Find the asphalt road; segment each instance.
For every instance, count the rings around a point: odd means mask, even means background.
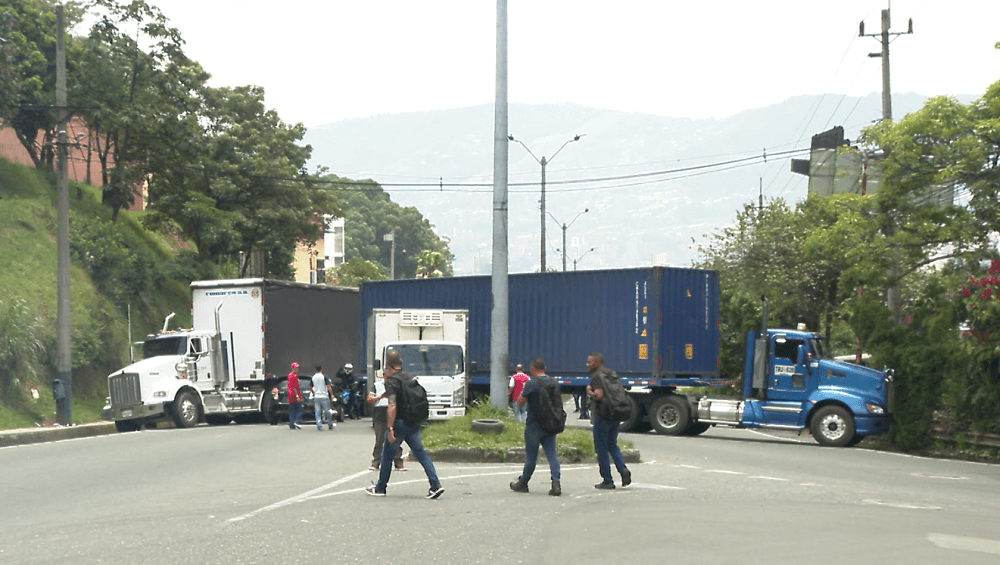
[[[809,437],[716,428],[694,438],[625,434],[641,452],[643,463],[632,466],[633,484],[626,489],[599,492],[592,487],[599,479],[595,464],[563,466],[563,497],[548,497],[548,468],[541,463],[526,495],[511,492],[506,485],[519,474],[520,465],[437,463],[446,491],[438,501],[423,499],[429,485],[416,462],[392,476],[387,498],[366,497],[362,489],[376,477],[368,468],[373,440],[369,421],[348,421],[331,430],[289,430],[287,426],[243,425],[156,430],[0,448],[0,563],[269,564],[406,562],[411,563],[785,563],[995,564],[1000,562],[1000,466],[911,457],[860,449],[821,448]]]

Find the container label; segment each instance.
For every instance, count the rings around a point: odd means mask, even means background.
[[[648,359],[648,344],[639,344],[639,359],[644,360]]]
[[[685,357],[688,361],[693,359],[693,344],[686,344],[685,347]]]

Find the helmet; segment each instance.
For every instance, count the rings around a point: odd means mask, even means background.
[[[353,369],[353,364],[349,363],[348,363],[344,365],[344,369],[347,371],[352,371]]]
[[[295,362],[294,362],[292,364],[291,362],[291,367],[294,368],[299,368],[299,363]]]

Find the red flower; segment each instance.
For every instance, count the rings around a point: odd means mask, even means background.
[[[971,297],[972,293],[969,289],[970,288],[964,287],[962,293],[963,293],[963,297],[967,298]]]
[[[983,292],[982,297],[983,300],[987,300],[991,298],[993,293],[993,289],[991,288],[985,288],[987,289]]]
[[[991,266],[989,270],[989,274],[1000,275],[1000,260],[994,260],[991,262]]]

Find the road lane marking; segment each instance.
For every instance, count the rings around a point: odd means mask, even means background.
[[[259,509],[249,513],[227,520],[227,524],[243,520],[254,516],[258,514],[286,506],[309,499],[316,494],[337,486],[343,483],[366,475],[369,471],[365,470],[342,478],[317,488]]]
[[[923,478],[945,480],[969,480],[968,477],[960,476],[933,475],[921,473],[912,473],[912,475],[918,477]]]
[[[937,533],[929,533],[928,540],[939,547],[949,549],[955,549],[1000,555],[1000,541],[981,538],[966,537]]]
[[[909,503],[889,502],[872,499],[864,499],[862,502],[869,504],[884,506],[903,509],[928,510],[941,510],[942,507],[937,506],[914,504]]]

